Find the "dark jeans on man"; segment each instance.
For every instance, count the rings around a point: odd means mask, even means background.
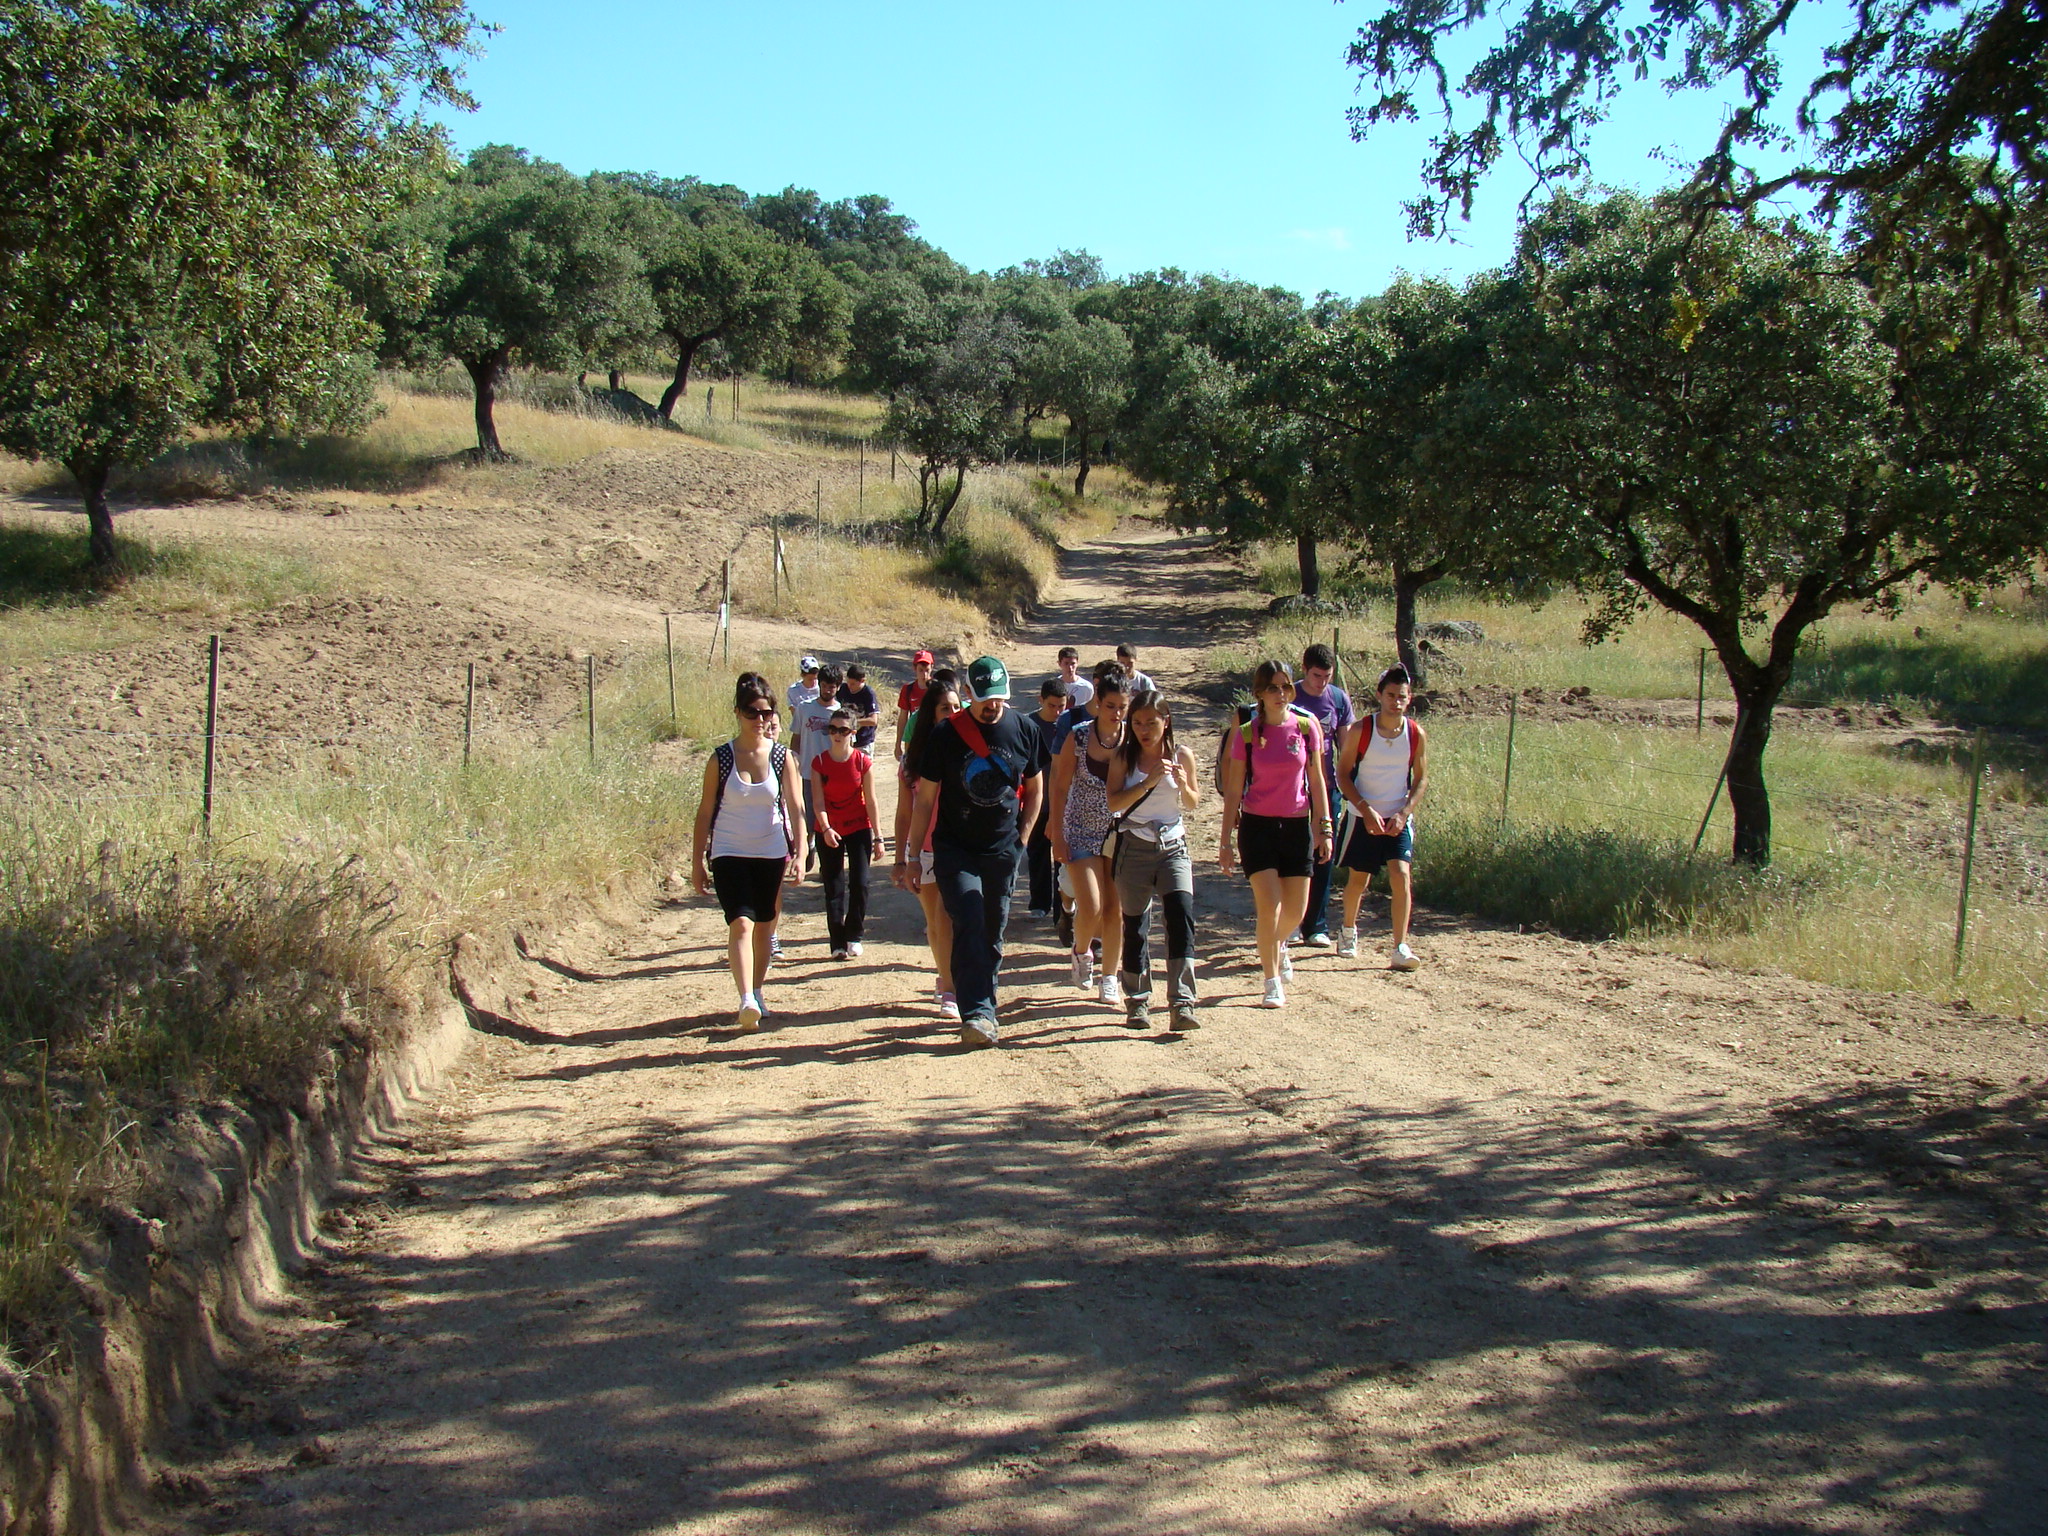
[[[1328,933],[1328,909],[1336,863],[1334,859],[1312,864],[1307,904],[1298,935],[1303,941],[1314,935]]]
[[[843,950],[848,943],[863,939],[869,884],[869,870],[873,849],[873,831],[864,829],[842,835],[838,849],[826,845],[820,840],[818,847],[825,901],[829,946],[834,951]]]
[[[1026,846],[1029,872],[1029,910],[1050,913],[1056,910],[1058,902],[1057,871],[1052,854],[1052,847],[1048,833],[1049,797],[1048,804],[1042,806]]]
[[[1021,849],[1012,841],[995,850],[965,850],[946,843],[934,843],[934,878],[954,930],[952,961],[956,995],[964,1020],[995,1021],[997,978],[1003,956],[1004,936]]]

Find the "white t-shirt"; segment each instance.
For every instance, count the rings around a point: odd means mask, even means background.
[[[1088,678],[1078,675],[1072,680],[1066,682],[1067,694],[1067,707],[1085,706],[1092,698],[1094,693],[1094,683]]]
[[[1376,813],[1385,816],[1405,811],[1409,797],[1412,723],[1404,716],[1399,733],[1390,738],[1381,734],[1376,715],[1366,717],[1364,724],[1364,746],[1358,757],[1353,781],[1360,795]]]
[[[708,857],[788,858],[790,847],[780,783],[772,775],[759,783],[748,782],[737,767],[725,783],[715,816]]]
[[[1156,682],[1140,670],[1133,669],[1128,675],[1126,687],[1126,698],[1131,697],[1142,691],[1156,691]]]
[[[1125,829],[1137,836],[1152,841],[1169,842],[1184,835],[1183,816],[1178,789],[1179,769],[1174,761],[1168,760],[1164,766],[1164,781],[1124,816]],[[1149,776],[1133,765],[1127,772],[1124,784],[1125,789],[1144,784]]]
[[[818,698],[814,692],[812,699],[794,707],[793,724],[799,738],[795,743],[799,763],[806,765],[830,748],[829,726],[831,714],[843,707],[837,699],[828,703]]]
[[[793,711],[801,708],[804,704],[816,701],[819,697],[819,689],[815,684],[809,685],[799,681],[788,686],[787,697],[790,706]]]

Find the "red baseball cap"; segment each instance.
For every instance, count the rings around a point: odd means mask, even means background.
[[[928,650],[918,650],[913,657],[913,663],[933,664],[935,658],[932,652]]]

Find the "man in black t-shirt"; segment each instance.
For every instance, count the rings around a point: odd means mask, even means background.
[[[974,1047],[997,1044],[996,987],[1023,830],[1036,822],[1048,759],[1043,735],[1030,716],[1008,709],[1008,674],[1000,659],[984,656],[969,664],[964,681],[967,701],[959,714],[935,727],[921,759],[907,848],[922,848],[926,830],[931,829],[935,881],[953,925],[953,980],[962,1014],[961,1040]],[[905,887],[915,890],[921,881],[918,865],[899,856],[897,867]]]

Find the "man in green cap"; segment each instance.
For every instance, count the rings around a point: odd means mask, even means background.
[[[964,677],[965,706],[935,728],[922,757],[906,848],[921,848],[930,829],[935,881],[953,927],[953,974],[962,1017],[961,1040],[972,1047],[997,1044],[996,986],[1012,892],[1022,851],[1022,832],[1034,823],[1042,797],[1047,755],[1043,736],[1027,716],[1008,709],[1010,686],[1004,663],[986,655],[969,664]],[[897,881],[914,892],[920,883],[919,865],[898,853]]]

